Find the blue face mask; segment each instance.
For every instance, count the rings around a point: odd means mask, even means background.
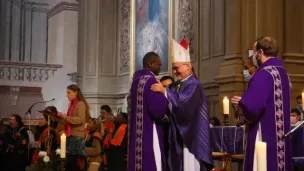
[[[303,110],[303,108],[302,104],[297,104],[297,108],[301,111]]]
[[[243,74],[245,78],[245,79],[249,81],[251,79],[252,75],[251,76],[248,70],[243,70]]]

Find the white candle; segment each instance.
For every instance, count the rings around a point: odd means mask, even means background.
[[[66,135],[63,133],[60,138],[61,139],[60,144],[60,158],[66,158]]]
[[[255,147],[257,159],[257,170],[260,171],[267,171],[267,144],[264,142],[256,142]]]
[[[223,102],[223,114],[229,114],[229,101],[227,97],[224,97]]]

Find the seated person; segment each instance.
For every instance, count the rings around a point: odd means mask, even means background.
[[[218,118],[216,117],[212,117],[209,119],[210,125],[210,127],[217,126],[221,126],[221,124]]]
[[[10,128],[8,134],[7,145],[7,149],[5,152],[4,157],[7,168],[6,169],[0,168],[4,170],[18,171],[25,170],[26,166],[27,164],[28,166],[28,147],[29,137],[27,132],[28,130],[24,125],[22,121],[22,118],[18,115],[15,114],[10,117]]]
[[[101,121],[97,119],[93,118],[90,118],[87,127],[88,133],[86,136],[85,142],[86,146],[85,151],[86,151],[86,155],[89,165],[88,171],[98,171],[103,159],[102,156],[102,137],[100,131],[101,125]]]
[[[59,136],[55,130],[56,130],[58,123],[55,119],[56,115],[58,118],[58,112],[55,106],[49,106],[44,110],[38,112],[42,113],[42,114],[39,119],[39,124],[36,129],[36,131],[34,135],[34,137],[37,142],[37,143],[42,151],[46,151],[45,146],[46,141],[47,139],[48,131],[47,126],[48,128],[48,119],[52,119],[50,121],[50,133],[52,141],[51,142],[51,150],[54,151],[57,149],[59,141]]]
[[[59,142],[60,142],[58,133],[55,130],[58,124],[59,123],[52,118],[59,115],[58,114],[56,107],[52,106],[48,106],[45,110],[41,111],[38,111],[43,114],[39,117],[39,122],[37,126],[36,127],[34,134],[35,144],[36,144],[38,148],[33,151],[31,162],[32,165],[35,165],[37,160],[39,157],[39,151],[46,151],[50,150],[49,152],[53,154],[55,154],[55,152],[58,146]],[[48,121],[50,118],[50,131],[48,128]],[[49,144],[51,149],[47,149],[47,148],[48,142]],[[48,137],[48,132],[50,132],[50,137]],[[50,141],[48,141],[48,138],[50,138]]]
[[[291,118],[290,117],[291,126],[296,126],[300,124],[301,119],[301,115],[300,111],[296,108],[292,109],[291,112],[290,116]]]
[[[127,167],[127,161],[128,141],[128,137],[127,132],[128,128],[127,127],[128,117],[126,113],[119,113],[115,119],[115,128],[112,135],[111,141],[111,145],[109,149],[108,158],[108,170],[111,171],[125,171]]]

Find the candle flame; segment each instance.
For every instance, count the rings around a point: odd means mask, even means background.
[[[224,100],[228,100],[228,99],[225,95]]]

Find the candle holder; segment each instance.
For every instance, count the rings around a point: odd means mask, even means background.
[[[66,158],[60,158],[60,169],[61,171],[65,171],[65,167],[67,160]]]
[[[229,126],[229,114],[223,114],[224,120],[224,124],[225,126]]]

